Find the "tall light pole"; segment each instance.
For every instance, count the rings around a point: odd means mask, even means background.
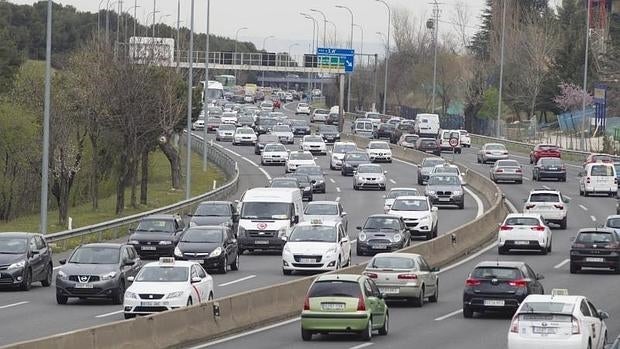
[[[432,101],[432,107],[431,112],[435,111],[436,87],[437,65],[437,55],[438,41],[439,19],[439,3],[435,0],[433,4],[434,5],[433,12],[434,16],[433,21],[433,25],[432,29],[433,31],[434,53],[433,76]]]
[[[312,52],[314,55],[318,46],[318,24],[315,18],[306,13],[301,12],[300,14],[306,18],[307,19],[312,20],[313,24],[312,48]],[[314,83],[310,81],[308,85],[310,89],[314,89]],[[312,76],[312,73],[308,73],[309,80]],[[316,47],[315,44],[315,35],[317,38],[316,43]]]
[[[147,13],[146,17],[145,22],[146,31],[145,36],[148,36],[148,31],[149,31],[148,27],[148,23],[149,19],[151,16],[154,18],[155,14],[162,12],[158,10],[154,11],[152,11],[148,13]],[[154,39],[154,30],[152,34],[153,36]]]
[[[391,9],[389,5],[386,1],[382,0],[375,0],[385,5],[387,9],[388,13],[387,41],[386,55],[385,60],[384,88],[383,104],[382,109],[383,114],[387,113],[386,112],[386,108],[388,84],[388,71],[389,65],[390,43],[391,17]]]
[[[348,7],[341,5],[335,5],[336,8],[346,9],[349,13],[351,17],[350,36],[350,43],[349,45],[350,49],[353,49],[353,35],[354,19],[354,15],[352,10]],[[348,74],[347,100],[347,106],[346,110],[349,112],[351,111],[350,107],[351,93],[351,84],[352,74]]]
[[[499,138],[501,134],[500,122],[501,118],[502,108],[502,103],[503,81],[504,59],[505,33],[505,28],[507,0],[503,0],[502,21],[501,38],[500,61],[500,72],[499,83],[498,102],[497,115],[496,119],[497,123],[496,128],[496,137]]]
[[[162,23],[162,19],[165,18],[172,16],[169,14],[165,15],[163,15],[159,17],[159,19],[158,24],[160,23]],[[157,36],[159,36],[160,30],[159,25],[158,25],[157,32]],[[165,22],[164,23],[165,25]]]
[[[153,27],[152,32],[152,45],[154,45],[155,31],[155,14],[159,12],[160,11],[156,11],[156,0],[153,0],[153,11],[152,18],[153,22],[152,23]],[[193,7],[192,10],[193,12]]]
[[[205,54],[205,82],[203,94],[203,109],[205,126],[203,129],[204,132],[203,137],[203,172],[207,172],[208,162],[208,144],[207,139],[208,133],[208,129],[206,125],[208,118],[207,96],[209,79],[209,59],[208,61],[209,53],[209,47],[210,25],[210,0],[207,0],[206,15],[206,31]]]
[[[331,24],[333,26],[334,36],[334,44],[336,43],[337,39],[337,28],[335,23],[331,21],[327,20],[327,23]]]
[[[266,42],[268,39],[275,38],[275,36],[273,35],[271,35],[264,38],[262,46],[262,50],[266,52],[265,49]],[[265,85],[265,72],[263,68],[262,75],[262,87],[266,86]]]
[[[136,14],[135,13],[140,6],[139,5],[135,5],[131,7],[127,10],[128,17],[129,15],[130,17],[129,13],[132,11],[130,10],[134,10],[134,14]],[[133,35],[135,38],[136,23],[136,19],[135,15],[134,15],[134,19],[133,30],[134,35]],[[125,20],[125,38],[126,40],[127,32],[127,20]],[[138,0],[134,0],[136,1]]]
[[[326,47],[326,35],[327,29],[326,31],[327,19],[325,13],[319,10],[315,9],[310,9],[310,11],[321,14],[321,15],[323,18],[323,47]],[[320,86],[322,92],[324,88],[323,80],[321,77],[321,82]],[[318,37],[317,40],[318,42]]]
[[[40,228],[40,234],[46,234],[47,232],[48,184],[49,166],[49,138],[51,94],[51,42],[52,38],[51,34],[52,26],[52,0],[48,0],[47,3],[46,45],[45,81],[44,102],[43,131],[43,144],[41,176],[42,177],[41,186]]]
[[[291,64],[291,51],[292,47],[300,46],[299,45],[298,43],[294,43],[294,44],[289,45],[288,49],[287,66],[290,66]],[[287,76],[287,90],[289,90],[289,79]]]
[[[364,38],[364,33],[363,28],[362,26],[358,24],[354,24],[354,27],[356,27],[360,29],[360,54],[363,54]]]
[[[116,40],[115,44],[117,45],[119,41],[120,27],[120,17],[123,12],[123,0],[119,0],[118,3],[118,7],[116,25],[117,23],[116,34]]]
[[[249,27],[242,27],[237,29],[235,34],[234,53],[234,58],[233,62],[236,63],[237,59],[237,50],[238,44],[237,46],[238,40],[238,35],[240,31],[249,29],[247,28]],[[235,68],[235,80],[237,77],[237,71]]]
[[[176,59],[176,72],[179,73],[180,69],[180,24],[181,20],[180,19],[180,0],[177,0],[177,19],[176,28],[177,32],[176,45],[176,53],[175,51]]]
[[[107,0],[106,9],[106,41],[109,41],[109,12],[110,4],[114,5],[117,2],[114,2],[110,3],[111,0]]]
[[[97,20],[98,20],[97,27],[97,33],[99,36],[100,32],[100,17],[101,7],[102,3],[106,0],[100,0],[98,7]]]
[[[187,110],[187,147],[186,170],[186,184],[185,197],[187,201],[191,196],[191,138],[192,116],[192,98],[193,90],[192,92],[193,82],[193,44],[194,22],[194,0],[191,0],[190,30],[189,55],[188,89],[187,91],[188,95]]]
[[[137,17],[137,8],[141,6],[138,6],[137,4],[137,0],[134,0],[134,6],[133,31],[133,36],[136,37],[136,33]]]
[[[585,131],[588,125],[587,123],[585,111],[586,111],[587,81],[588,79],[589,46],[590,17],[591,9],[591,0],[588,0],[587,12],[586,17],[586,38],[585,49],[584,72],[583,85],[582,108],[582,125],[581,148],[582,150],[586,150]]]

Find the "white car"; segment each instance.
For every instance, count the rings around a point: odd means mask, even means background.
[[[294,144],[294,135],[289,125],[274,125],[270,133],[273,135],[277,136],[280,142],[283,143],[290,144]]]
[[[297,106],[296,110],[295,115],[301,114],[305,114],[309,116],[311,112],[310,107],[307,103],[299,103]]]
[[[309,222],[302,222],[297,224],[291,232],[283,249],[282,255],[283,275],[289,275],[294,271],[321,271],[336,270],[351,264],[351,241],[341,222],[328,221],[324,222],[316,219]]]
[[[370,141],[366,148],[366,151],[369,157],[371,162],[376,162],[383,161],[391,163],[392,161],[392,153],[390,147],[388,143],[384,141]]]
[[[320,122],[325,122],[329,114],[329,110],[323,109],[315,109],[311,116],[310,121],[311,123]]]
[[[305,151],[291,151],[289,155],[285,165],[285,172],[288,173],[293,172],[300,166],[307,166],[309,165],[316,166],[313,154],[309,152]]]
[[[266,111],[270,112],[274,111],[274,106],[273,102],[269,101],[265,101],[261,102],[259,107],[261,111]]]
[[[437,174],[454,174],[458,176],[461,181],[462,185],[466,184],[463,176],[458,166],[447,163],[445,163],[438,165],[434,166],[434,167],[431,172],[430,175]]]
[[[380,165],[372,164],[360,164],[357,169],[354,173],[353,180],[353,186],[354,190],[366,189],[369,188],[374,189],[378,189],[384,191],[386,190],[386,177],[387,171],[384,171]]]
[[[285,100],[288,102],[292,102],[294,99],[292,93],[286,93],[285,96]]]
[[[552,251],[552,230],[545,224],[544,220],[540,214],[511,213],[507,216],[499,229],[498,236],[498,253],[501,255],[508,253],[511,249],[522,250],[540,250],[544,255]]]
[[[254,96],[250,95],[245,95],[244,98],[244,102],[247,103],[254,103]]]
[[[125,319],[132,318],[137,315],[150,314],[206,302],[213,299],[214,295],[213,288],[213,279],[197,261],[177,261],[171,257],[162,257],[156,262],[150,262],[143,267],[135,278],[129,276],[128,281],[132,282],[131,286],[125,291],[123,307]]]
[[[356,151],[357,147],[355,143],[351,142],[335,142],[333,148],[331,152],[330,163],[330,170],[338,170],[342,168],[342,164],[345,154],[352,151]]]
[[[216,132],[216,141],[232,141],[236,130],[236,128],[234,124],[220,124]]]
[[[377,128],[382,122],[381,114],[377,112],[366,112],[365,114],[365,118],[372,122],[374,128]]]
[[[337,201],[314,201],[307,204],[304,211],[304,221],[309,222],[313,220],[319,219],[323,221],[331,221],[340,222],[343,224],[345,232],[348,232],[348,223],[347,214],[344,210],[341,203]]]
[[[221,124],[229,124],[236,125],[237,121],[237,113],[235,112],[224,112],[220,118],[221,122]]]
[[[313,153],[318,153],[323,155],[327,154],[326,144],[322,137],[317,135],[307,135],[302,138],[301,147],[302,151],[307,151]]]
[[[410,232],[411,236],[423,236],[428,240],[437,237],[438,229],[438,220],[437,207],[433,207],[427,196],[404,196],[396,198],[387,214],[401,216],[403,219],[407,228]]]
[[[522,212],[528,214],[540,214],[546,223],[554,223],[559,225],[561,229],[566,229],[567,225],[567,214],[568,210],[567,205],[569,200],[562,195],[560,191],[554,190],[539,189],[530,191],[528,198],[525,202]]]
[[[253,129],[249,127],[238,127],[235,132],[232,143],[234,145],[238,145],[238,144],[242,145],[244,144],[255,145],[257,141],[257,137]]]
[[[202,116],[201,118],[198,118],[192,125],[192,130],[204,130],[205,124],[205,120]]]
[[[530,295],[526,297],[517,310],[512,319],[508,334],[508,349],[605,349],[605,341],[608,337],[607,327],[604,320],[608,318],[609,314],[595,307],[585,296],[569,295],[567,290],[559,290],[553,289],[550,295]]]
[[[384,195],[384,212],[387,213],[390,209],[394,201],[397,197],[404,196],[419,196],[419,191],[415,188],[407,188],[401,187],[399,188],[393,188],[389,191],[387,195]]]
[[[471,148],[471,138],[467,130],[459,130],[460,136],[460,142],[463,147]]]
[[[272,164],[281,165],[285,165],[289,155],[288,151],[284,145],[277,143],[271,144],[266,144],[261,155],[261,165],[274,165]]]

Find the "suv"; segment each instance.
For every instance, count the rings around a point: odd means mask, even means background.
[[[129,238],[129,244],[134,246],[140,257],[144,259],[156,259],[160,257],[172,257],[175,247],[182,232],[184,231],[185,225],[180,215],[176,214],[158,214],[143,218],[135,229],[130,229],[131,234]]]
[[[570,251],[570,273],[575,274],[584,267],[591,268],[609,268],[613,270],[617,273],[620,273],[620,237],[614,228],[586,228],[579,231],[577,236],[573,242]]]
[[[523,213],[536,213],[541,215],[546,222],[551,223],[558,224],[562,230],[567,228],[567,203],[570,201],[562,195],[560,191],[544,189],[537,189],[530,191],[528,198],[525,202],[523,209]]]
[[[534,147],[529,156],[530,160],[530,164],[537,164],[538,160],[544,157],[547,158],[561,158],[560,147],[556,145],[552,144],[539,144]]]
[[[51,286],[53,273],[52,252],[45,240],[43,235],[35,233],[17,232],[0,233],[0,286],[6,286],[17,287],[24,291],[30,290],[32,282],[40,281],[43,287],[47,287]]]
[[[464,192],[461,179],[456,174],[432,174],[429,178],[425,191],[425,195],[428,196],[433,205],[455,205],[460,209],[464,209]]]

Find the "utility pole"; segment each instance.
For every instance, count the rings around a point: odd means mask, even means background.
[[[373,92],[373,96],[375,101],[373,110],[371,111],[376,111],[377,105],[377,68],[378,54],[375,53],[374,58],[374,75]]]
[[[500,139],[501,133],[500,122],[501,118],[502,108],[502,103],[503,81],[504,59],[505,34],[505,27],[507,0],[503,0],[502,28],[501,35],[500,65],[500,77],[499,84],[498,103],[497,116],[496,137]]]
[[[52,37],[51,33],[52,27],[52,0],[47,0],[47,6],[46,41],[45,85],[44,98],[43,139],[43,145],[42,162],[41,175],[42,179],[41,184],[40,233],[45,235],[47,232],[48,186],[49,164],[49,139],[51,94],[51,45]]]
[[[188,91],[187,118],[187,148],[186,171],[186,182],[185,197],[187,201],[191,196],[191,147],[192,107],[193,67],[193,43],[194,21],[194,0],[191,0],[190,30],[189,55]],[[206,119],[205,121],[205,129],[206,127]]]
[[[310,11],[319,13],[322,15],[323,19],[323,47],[327,47],[326,42],[326,33],[327,19],[325,13],[319,10],[315,9],[310,9]],[[320,87],[321,85],[321,91],[323,91],[324,87],[323,83],[323,79],[321,77],[321,82]]]
[[[177,32],[176,47],[177,48],[175,53],[176,55],[176,72],[179,73],[180,69],[180,0],[177,0],[177,23],[176,28]],[[134,35],[135,37],[135,32]]]
[[[590,16],[591,10],[592,0],[588,0],[587,12],[586,17],[586,38],[585,49],[584,72],[583,85],[582,108],[582,125],[581,146],[581,150],[585,150],[586,148],[585,132],[588,125],[585,112],[586,112],[586,105],[587,87],[588,73],[589,51],[589,40],[590,20]]]
[[[136,33],[137,15],[137,10],[138,6],[137,4],[137,0],[134,0],[134,7],[133,30],[133,36],[136,37]]]
[[[152,45],[154,45],[155,32],[155,28],[156,12],[156,0],[153,0],[153,9],[152,22],[153,20],[152,26],[153,24],[152,33]],[[193,3],[193,0],[192,1]]]
[[[391,9],[388,3],[384,0],[375,0],[385,5],[388,11],[388,17],[387,40],[387,44],[385,62],[384,88],[383,105],[383,114],[387,113],[386,112],[387,101],[388,79],[389,56],[390,52],[390,46],[391,14]]]
[[[433,20],[433,24],[432,31],[433,29],[434,53],[433,78],[432,101],[432,107],[431,112],[434,113],[435,111],[436,90],[437,66],[437,54],[438,42],[439,20],[439,13],[440,15],[439,3],[435,0],[431,5],[434,5],[433,12],[434,17]]]
[[[208,144],[207,140],[208,132],[207,124],[208,116],[208,108],[207,97],[209,78],[209,69],[208,65],[209,61],[208,59],[209,55],[209,46],[210,24],[210,0],[207,0],[206,19],[206,28],[205,63],[205,82],[203,94],[203,103],[204,123],[203,146],[203,172],[207,172],[208,162]]]
[[[348,7],[340,5],[336,5],[335,7],[345,9],[348,11],[351,16],[350,35],[350,40],[349,45],[350,49],[353,49],[353,41],[354,19],[354,15],[351,9]],[[347,100],[347,112],[351,112],[350,108],[351,86],[351,82],[352,74],[348,74]]]
[[[120,15],[122,14],[123,2],[122,0],[119,0],[118,3],[117,21],[116,38],[116,44],[117,46],[119,41],[120,27]]]

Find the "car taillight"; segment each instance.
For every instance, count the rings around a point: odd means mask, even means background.
[[[524,207],[527,209],[531,209],[535,207],[535,204],[529,204]]]
[[[465,282],[466,286],[470,287],[475,286],[477,286],[481,284],[480,280],[471,278],[467,278]]]
[[[559,209],[562,210],[564,209],[564,205],[560,204],[555,204],[554,207]]]
[[[486,154],[491,155],[489,154],[493,154],[489,151],[487,151]]]
[[[304,300],[303,309],[304,310],[310,310],[309,299],[309,298],[307,295]]]
[[[580,334],[580,326],[578,321],[574,316],[572,319],[571,333],[574,334]]]
[[[503,152],[504,155],[508,155],[508,152],[506,151]]]
[[[496,173],[502,173],[503,171],[503,169],[498,169],[497,168]]]
[[[516,169],[516,173],[522,173],[522,170],[520,169]]]
[[[518,315],[516,315],[513,319],[511,323],[510,332],[514,333],[518,333],[519,325]]]
[[[398,279],[414,280],[417,279],[417,275],[413,274],[399,274],[398,277]]]
[[[589,184],[591,180],[590,177],[586,177],[586,183],[588,183]]]
[[[543,226],[534,226],[530,229],[537,231],[545,231],[545,227]]]
[[[358,304],[357,311],[365,311],[366,309],[365,301],[364,300],[362,295],[360,295],[358,299]]]
[[[522,279],[517,280],[509,281],[508,283],[510,286],[522,288],[527,287],[527,281]]]
[[[500,230],[502,231],[506,231],[514,229],[513,228],[513,227],[506,225],[502,225],[501,227],[500,225]]]
[[[379,276],[375,273],[366,272],[363,274],[370,278],[375,279]]]
[[[620,247],[620,243],[618,242],[613,242],[608,244],[604,247],[610,249],[615,249]]]

